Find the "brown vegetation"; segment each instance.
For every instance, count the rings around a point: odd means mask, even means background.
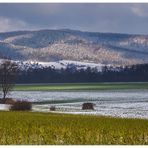
[[[83,103],[82,106],[82,110],[94,110],[94,104],[92,103]]]
[[[8,104],[13,105],[16,101],[12,98],[6,98],[4,99],[0,99],[0,104]]]
[[[25,101],[16,101],[10,108],[10,110],[16,111],[14,110],[19,111],[30,111],[32,109],[32,105],[31,102]]]
[[[51,106],[50,109],[50,111],[55,111],[56,109],[56,107],[55,106]]]

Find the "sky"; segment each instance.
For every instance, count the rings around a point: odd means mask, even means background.
[[[95,32],[107,32],[118,33],[139,34],[148,34],[148,3],[146,4],[139,3],[137,4],[123,3],[125,4],[109,3],[104,4],[102,3],[46,3],[0,3],[0,32],[4,32],[22,30],[28,30],[51,29],[71,29],[84,31]]]

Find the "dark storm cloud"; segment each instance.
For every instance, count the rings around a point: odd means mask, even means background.
[[[76,29],[88,31],[103,32],[112,32],[129,33],[144,34],[148,34],[148,28],[147,30],[148,22],[148,4],[103,4],[99,3],[95,4],[65,4],[42,3],[38,4],[0,4],[0,31],[22,30],[37,29],[58,29],[63,28]]]

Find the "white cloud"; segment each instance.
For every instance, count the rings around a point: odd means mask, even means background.
[[[137,16],[142,17],[148,17],[148,6],[147,6],[143,4],[137,4],[139,5],[136,4],[134,5],[132,5],[131,9],[133,13]]]
[[[28,30],[51,29],[58,29],[65,28],[82,30],[86,31],[107,32],[133,33],[140,34],[148,34],[148,30],[146,29],[148,25],[148,3],[142,4],[143,3],[130,4],[132,3],[119,4],[107,3],[109,4],[103,3],[94,4],[92,3],[88,4],[84,3],[84,4],[77,3],[73,4],[61,3],[37,3],[13,4],[0,4],[0,32],[12,31],[21,30]]]
[[[26,26],[28,26],[24,21],[13,19],[8,18],[0,17],[0,32],[6,32],[10,31],[23,30],[29,27]]]

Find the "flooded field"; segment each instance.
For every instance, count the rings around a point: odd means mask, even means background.
[[[98,91],[94,91],[72,92],[59,92],[37,91],[14,91],[9,94],[9,97],[31,101],[38,102],[40,102],[40,104],[33,105],[33,110],[35,111],[39,111],[48,112],[50,107],[54,105],[56,108],[56,112],[60,112],[76,114],[91,114],[100,115],[115,116],[131,118],[147,118],[148,120],[148,90],[144,89],[142,90],[119,90],[115,91],[115,90]],[[94,109],[95,110],[90,110],[86,111],[82,110],[82,104],[85,102],[91,102],[95,104]]]

